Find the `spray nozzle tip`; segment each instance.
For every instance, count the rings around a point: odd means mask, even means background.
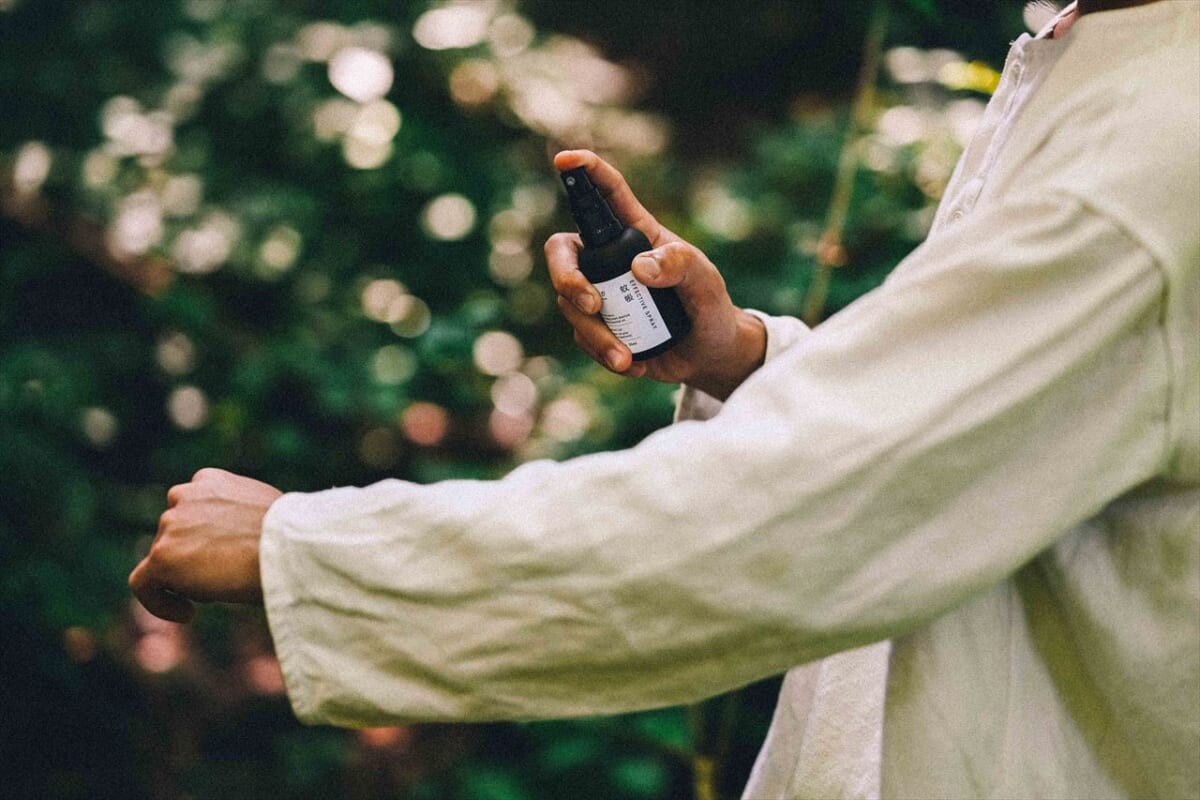
[[[619,237],[623,227],[588,175],[585,166],[563,171],[561,177],[566,189],[571,211],[586,246],[598,246]]]

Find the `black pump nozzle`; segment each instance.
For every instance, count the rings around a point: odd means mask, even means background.
[[[579,230],[581,238],[585,247],[600,247],[620,237],[625,226],[617,218],[589,177],[584,166],[561,172],[561,177],[566,188],[570,209]]]

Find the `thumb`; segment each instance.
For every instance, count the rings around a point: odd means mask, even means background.
[[[675,288],[686,309],[708,301],[714,296],[724,293],[724,282],[718,270],[700,250],[682,241],[675,241],[638,255],[630,265],[635,277],[646,286],[654,288]]]
[[[647,286],[655,288],[675,287],[686,290],[688,284],[694,282],[696,276],[692,274],[695,270],[704,268],[707,260],[699,251],[683,242],[672,242],[637,255],[631,265],[634,277]]]

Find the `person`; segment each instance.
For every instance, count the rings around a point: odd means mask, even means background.
[[[955,172],[928,239],[876,289],[815,328],[735,307],[712,263],[653,219],[614,168],[586,150],[559,153],[556,168],[586,167],[625,221],[646,233],[654,248],[635,261],[635,276],[650,286],[676,286],[696,329],[678,349],[638,365],[597,320],[597,295],[576,270],[577,237],[558,234],[545,247],[552,280],[581,347],[617,373],[685,383],[676,422],[629,450],[523,465],[502,479],[415,485],[397,480],[299,495],[215,469],[171,490],[155,543],[129,580],[145,607],[166,619],[187,620],[195,600],[264,601],[291,702],[301,720],[351,726],[418,720],[526,719],[601,714],[690,702],[787,670],[776,713],[746,797],[1200,797],[1200,3],[1183,0],[1080,0],[1037,36],[1015,41],[995,96]]]

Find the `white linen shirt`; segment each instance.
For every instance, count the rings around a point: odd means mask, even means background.
[[[524,719],[602,714],[691,702],[800,665],[789,674],[747,797],[1200,797],[1200,2],[1172,0],[1082,17],[1062,41],[1018,40],[979,133],[964,155],[932,236],[878,288],[810,332],[793,319],[768,318],[768,361],[722,404],[688,389],[676,423],[629,450],[523,465],[499,481],[387,482],[279,498],[265,518],[260,560],[268,616],[292,705],[302,721],[357,726],[420,720]]]

